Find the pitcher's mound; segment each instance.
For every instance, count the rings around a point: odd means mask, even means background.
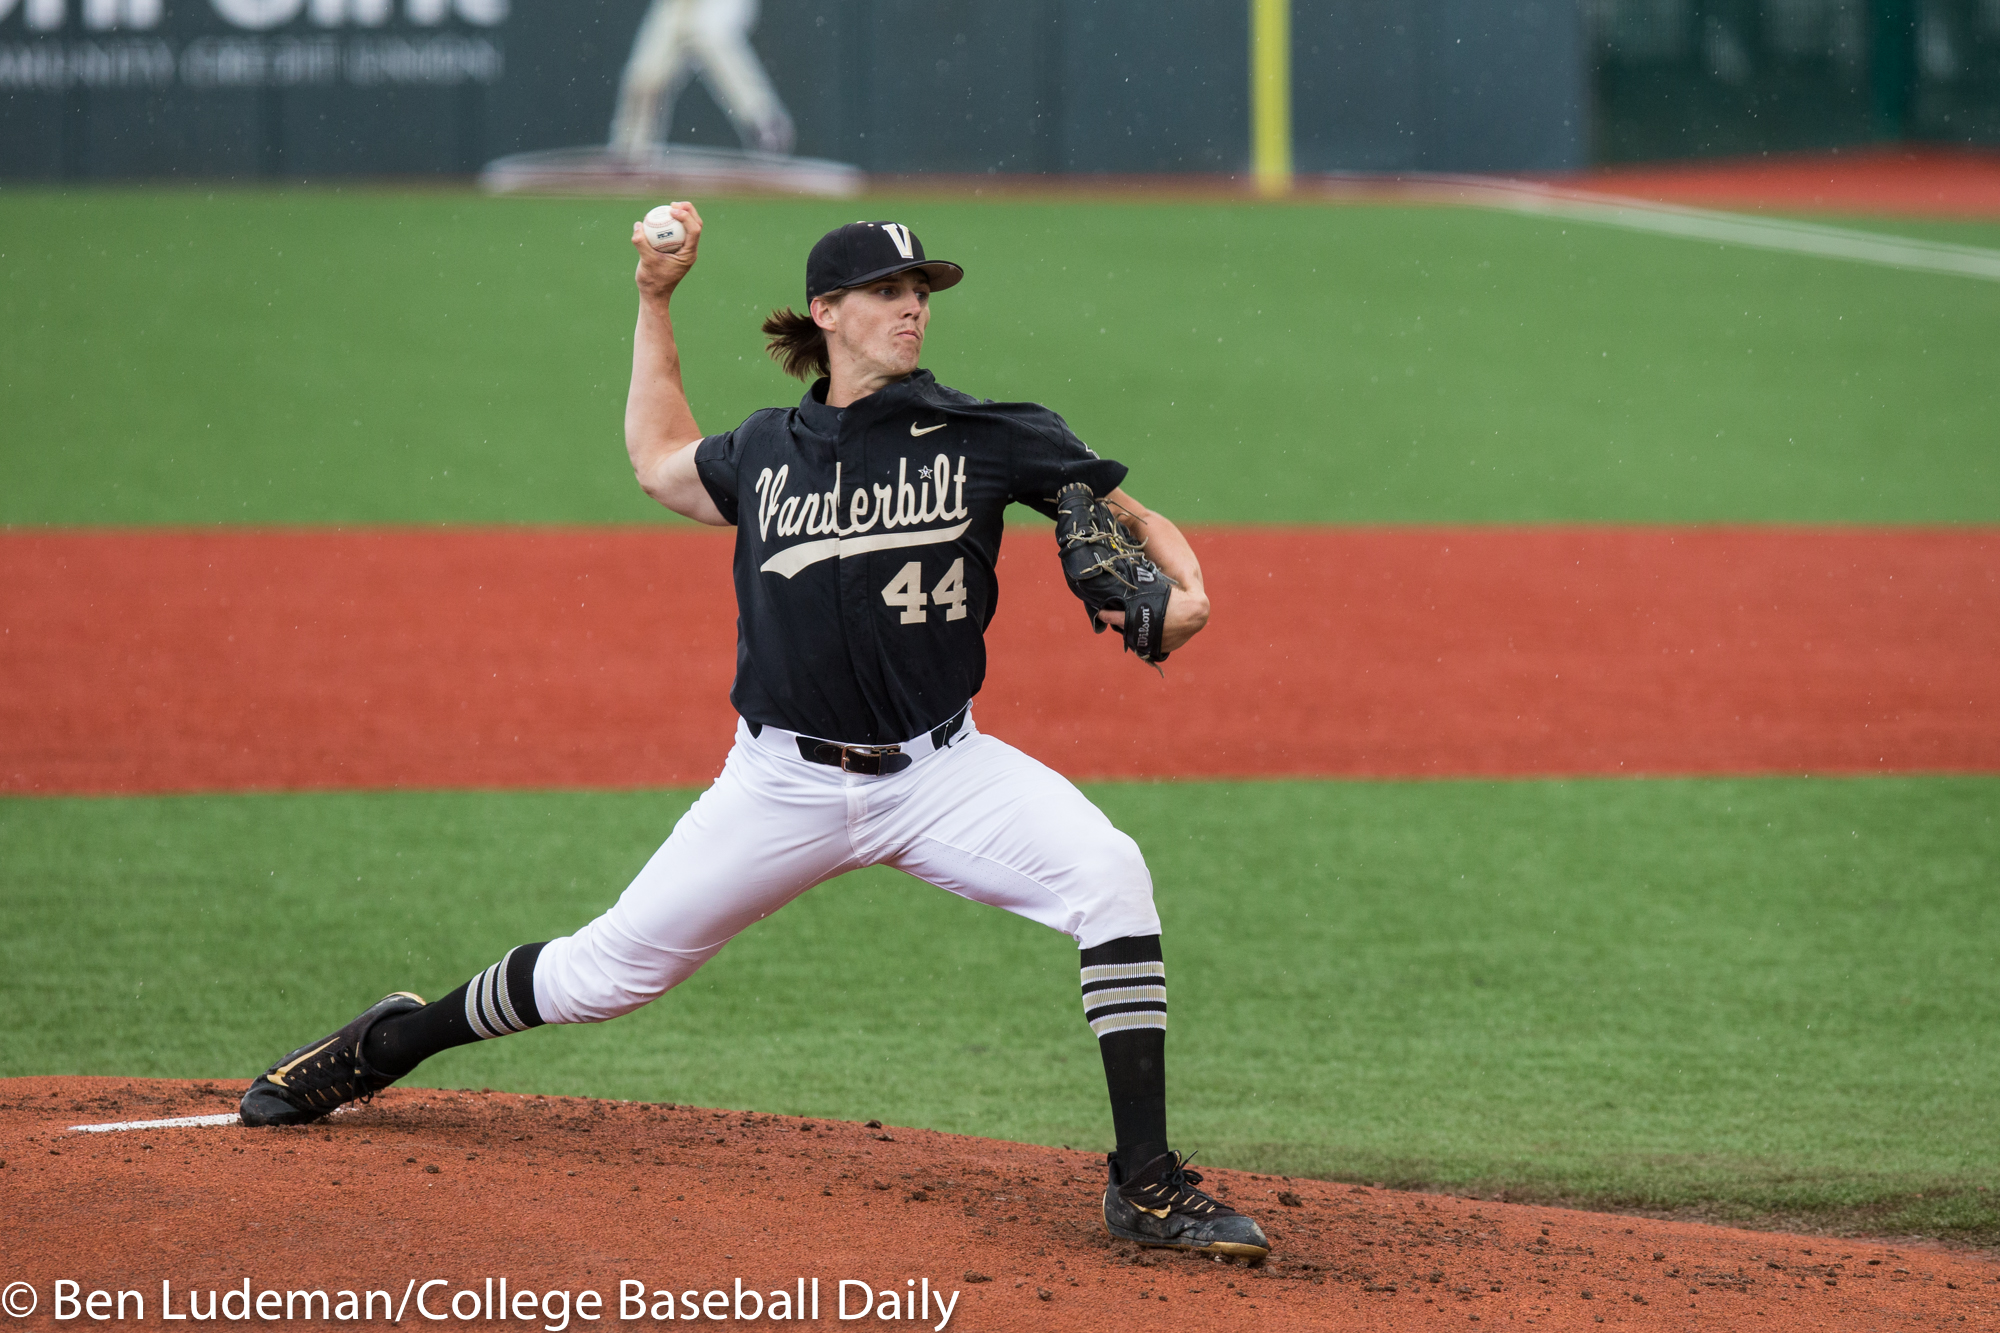
[[[161,1323],[162,1283],[173,1314],[258,1299],[292,1325],[341,1325],[342,1292],[373,1303],[359,1322],[510,1319],[527,1329],[555,1325],[566,1308],[571,1329],[645,1325],[683,1319],[962,1329],[1427,1329],[1479,1322],[1551,1326],[1854,1328],[1918,1318],[1994,1327],[2000,1265],[1970,1255],[1670,1223],[1211,1169],[1206,1187],[1262,1221],[1275,1249],[1259,1267],[1131,1246],[1108,1238],[1100,1217],[1101,1156],[910,1129],[669,1105],[399,1088],[311,1128],[253,1130],[230,1124],[77,1132],[77,1125],[228,1114],[241,1084],[93,1078],[0,1079],[0,1205],[9,1235],[7,1281],[31,1285],[39,1304],[25,1324],[51,1327],[57,1280],[146,1302],[143,1322]]]

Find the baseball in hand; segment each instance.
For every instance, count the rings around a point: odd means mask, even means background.
[[[642,225],[647,238],[654,249],[664,252],[673,252],[681,248],[686,236],[684,225],[671,214],[670,205],[662,205],[652,209],[645,215]]]

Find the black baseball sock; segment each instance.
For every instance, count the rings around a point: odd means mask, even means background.
[[[1086,1017],[1099,1040],[1113,1116],[1120,1178],[1129,1180],[1136,1169],[1168,1150],[1166,1126],[1164,1056],[1166,1001],[1164,969],[1160,936],[1124,937],[1080,952],[1083,999]]]
[[[363,1042],[363,1058],[377,1071],[399,1079],[435,1053],[476,1041],[521,1031],[543,1024],[534,1000],[533,978],[536,960],[545,944],[538,942],[513,948],[501,960],[446,997],[407,1014],[376,1022]]]

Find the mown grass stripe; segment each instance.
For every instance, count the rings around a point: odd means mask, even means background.
[[[2000,342],[2000,312],[1984,283],[1481,209],[1199,202],[999,200],[888,196],[867,207],[909,220],[934,248],[965,259],[968,280],[939,298],[925,359],[941,380],[985,397],[1047,401],[1102,453],[1132,465],[1131,493],[1178,520],[1212,522],[2000,522],[2000,471],[1988,447],[2000,400],[1986,351]],[[501,199],[370,189],[105,190],[0,194],[7,318],[0,319],[0,412],[10,445],[0,524],[653,522],[661,512],[634,487],[620,437],[633,311],[630,201]],[[858,206],[794,200],[705,199],[701,266],[675,299],[687,381],[700,424],[715,431],[800,393],[764,356],[756,326],[774,305],[797,304],[804,251]],[[1904,231],[1992,248],[1992,229],[1932,223]]]
[[[1998,1239],[2000,1047],[1998,778],[1874,778],[1551,782],[1111,784],[1089,792],[1145,849],[1156,880],[1176,994],[1170,1073],[1174,1141],[1231,1166],[1745,1218],[1770,1216]],[[0,1001],[11,1018],[0,1074],[87,1073],[242,1079],[396,987],[447,990],[513,944],[569,931],[611,902],[693,796],[662,793],[354,794],[0,801]],[[638,1014],[595,1028],[544,1029],[440,1056],[418,1082],[672,1101],[913,1124],[1034,1142],[1100,1146],[1109,1132],[1096,1053],[1075,1006],[1075,947],[1064,938],[892,874],[867,872],[815,890],[735,942],[688,984]]]

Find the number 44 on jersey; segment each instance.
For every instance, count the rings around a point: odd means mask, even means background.
[[[926,606],[932,603],[949,608],[944,618],[949,621],[966,618],[968,596],[964,583],[964,561],[961,557],[954,560],[942,579],[927,596],[921,587],[923,574],[921,562],[912,561],[904,565],[882,591],[882,600],[891,607],[901,609],[900,624],[919,624],[927,621]]]

